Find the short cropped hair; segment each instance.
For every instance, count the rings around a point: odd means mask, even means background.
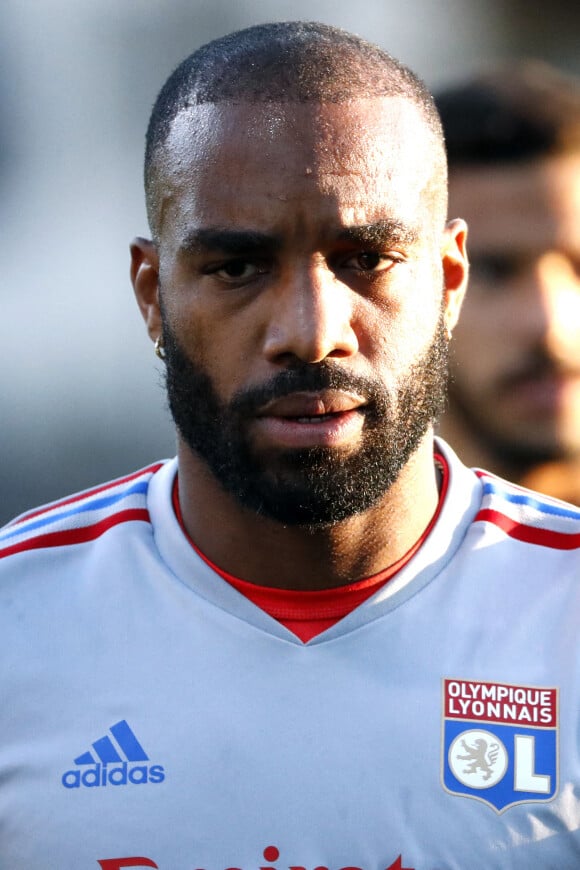
[[[461,166],[524,162],[536,158],[580,150],[580,80],[539,61],[526,60],[499,66],[457,86],[452,87],[434,95],[443,125],[450,171]]]
[[[421,79],[408,68],[379,47],[339,28],[312,22],[280,22],[254,26],[219,38],[199,48],[183,61],[165,83],[154,104],[146,135],[145,170],[145,188],[150,226],[155,233],[156,211],[155,180],[159,154],[163,150],[175,118],[181,111],[204,103],[237,102],[340,102],[360,97],[401,96],[413,102],[419,109],[442,151],[442,129],[432,96]],[[443,184],[447,181],[445,166]]]

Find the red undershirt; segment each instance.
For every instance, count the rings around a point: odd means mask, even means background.
[[[435,454],[435,460],[441,471],[442,477],[438,504],[434,514],[421,536],[409,550],[396,562],[377,574],[348,585],[330,589],[302,591],[274,588],[249,582],[236,577],[218,567],[201,552],[189,535],[184,525],[179,502],[178,477],[176,474],[173,489],[173,505],[176,517],[186,537],[197,554],[219,575],[241,593],[299,637],[304,643],[333,625],[375,593],[407,564],[428,536],[439,515],[448,485],[448,466],[441,454]]]

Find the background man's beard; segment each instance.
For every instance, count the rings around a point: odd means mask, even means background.
[[[458,388],[451,373],[448,382],[448,413],[459,421],[472,438],[474,445],[480,445],[490,456],[489,462],[495,461],[503,468],[509,469],[510,478],[517,479],[533,467],[546,462],[573,458],[573,454],[555,443],[548,445],[529,443],[522,437],[515,434],[511,437],[495,429],[493,425],[494,420],[485,412],[480,412],[480,407],[466,392],[463,388]]]
[[[440,317],[433,340],[425,354],[409,370],[393,401],[381,382],[349,375],[337,364],[326,361],[316,365],[298,364],[281,372],[264,386],[239,393],[227,404],[221,402],[207,373],[185,355],[166,321],[164,327],[168,401],[174,421],[185,443],[205,462],[218,482],[245,507],[284,524],[318,527],[339,522],[367,510],[387,492],[444,406],[448,351],[448,343],[443,321]],[[326,447],[255,451],[247,434],[246,423],[265,402],[298,391],[319,391],[325,389],[346,390],[369,400],[363,411],[365,419],[359,450],[349,452]]]

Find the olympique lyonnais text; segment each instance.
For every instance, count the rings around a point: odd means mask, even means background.
[[[444,700],[446,718],[494,722],[509,724],[518,723],[533,725],[540,727],[555,727],[557,718],[557,689],[551,688],[520,686],[485,682],[447,679],[445,683]]]

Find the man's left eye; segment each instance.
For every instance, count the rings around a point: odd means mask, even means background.
[[[381,272],[389,269],[398,262],[397,258],[393,255],[389,254],[382,254],[377,252],[370,251],[366,252],[361,252],[349,258],[344,263],[345,267],[364,272]]]

